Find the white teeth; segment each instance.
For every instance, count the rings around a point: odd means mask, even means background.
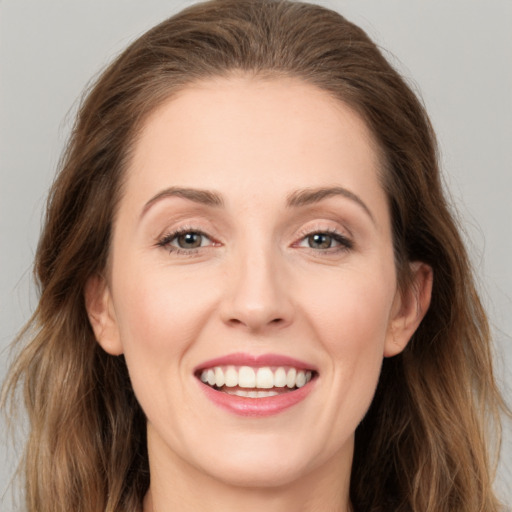
[[[225,385],[228,387],[234,387],[238,385],[238,373],[236,369],[234,367],[230,366],[231,367],[228,367],[225,373]]]
[[[286,386],[287,380],[286,372],[284,368],[280,367],[276,370],[276,371],[274,375],[274,386],[280,388],[282,388]]]
[[[225,380],[224,373],[220,367],[216,367],[215,370],[215,384],[217,387],[221,387],[225,384]]]
[[[242,366],[239,370],[238,379],[238,383],[239,387],[246,388],[256,388],[256,375],[254,369],[250,367],[246,366]]]
[[[296,377],[297,373],[295,368],[292,368],[288,371],[287,376],[287,386],[288,388],[292,388],[295,387],[296,383]]]
[[[258,369],[256,376],[256,387],[258,388],[269,389],[274,387],[274,377],[273,373],[271,369],[267,367],[263,367]]]
[[[301,370],[301,371],[298,372],[296,378],[296,386],[300,388],[301,387],[303,387],[306,383],[306,377],[305,372]]]
[[[199,377],[201,381],[213,387],[214,386],[229,391],[225,388],[232,388],[236,387],[250,389],[261,389],[269,390],[273,388],[298,388],[302,387],[312,379],[313,371],[298,370],[295,368],[278,367],[274,369],[267,367],[254,368],[247,366],[242,366],[238,368],[234,366],[221,367],[217,366],[202,371]],[[244,394],[239,396],[245,396],[258,397],[246,393],[261,393],[258,391],[243,391]],[[233,393],[240,390],[233,390]],[[266,394],[265,396],[274,396]]]
[[[227,388],[226,393],[229,394],[243,397],[256,398],[260,398],[279,395],[279,393],[275,391],[253,391],[255,390],[248,391],[240,389],[232,390]]]

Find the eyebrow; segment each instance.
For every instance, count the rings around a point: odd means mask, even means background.
[[[174,187],[170,187],[160,192],[151,198],[144,206],[141,213],[141,217],[150,209],[153,204],[165,198],[174,197],[180,197],[203,205],[215,207],[222,207],[224,203],[220,195],[212,191],[192,188]]]
[[[299,207],[311,205],[333,196],[342,196],[353,201],[363,209],[374,223],[376,223],[374,217],[368,207],[361,198],[349,190],[342,187],[337,186],[335,187],[324,187],[312,189],[309,188],[296,191],[289,195],[287,199],[287,207]]]
[[[325,187],[310,189],[310,188],[294,191],[287,197],[286,206],[290,208],[295,208],[312,205],[330,197],[337,196],[342,196],[353,201],[363,209],[375,224],[375,220],[370,210],[360,197],[349,190],[342,187],[337,186],[335,187]],[[153,204],[165,198],[174,197],[180,197],[203,205],[215,207],[222,207],[224,203],[223,199],[218,193],[208,190],[192,188],[176,187],[170,187],[158,193],[149,200],[144,206],[141,213],[141,217],[150,209]]]

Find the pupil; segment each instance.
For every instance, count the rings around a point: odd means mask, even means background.
[[[313,248],[326,249],[331,247],[332,237],[326,234],[321,233],[317,233],[308,237],[309,246]]]
[[[178,237],[178,245],[182,248],[196,248],[201,246],[201,241],[202,236],[197,233],[190,232],[183,234]]]

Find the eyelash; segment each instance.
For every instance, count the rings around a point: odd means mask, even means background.
[[[188,234],[195,234],[207,239],[214,243],[211,237],[199,229],[191,227],[184,227],[166,234],[156,243],[156,246],[166,248],[170,253],[187,256],[193,256],[201,249],[205,249],[205,246],[201,246],[194,248],[185,249],[171,245],[172,242],[179,237]]]
[[[187,256],[193,256],[201,249],[215,244],[211,237],[199,229],[191,227],[184,227],[166,234],[161,239],[157,241],[156,246],[166,248],[170,253]],[[312,251],[326,253],[337,253],[352,250],[354,245],[351,240],[334,229],[318,229],[301,233],[299,241],[291,245],[294,247],[300,247],[302,242],[315,235],[325,235],[332,238],[339,245],[334,247],[330,247],[323,249],[316,249],[312,247],[304,247]],[[179,237],[187,234],[194,234],[205,238],[211,242],[206,246],[201,246],[194,248],[184,249],[170,244]]]
[[[319,229],[309,230],[301,233],[299,242],[295,243],[295,246],[304,242],[310,237],[317,235],[325,235],[331,237],[335,242],[339,244],[338,246],[326,248],[327,249],[316,249],[312,247],[306,247],[306,248],[316,252],[317,251],[324,253],[334,253],[343,252],[351,250],[354,246],[353,242],[349,238],[344,235],[340,233],[335,229],[331,229]]]

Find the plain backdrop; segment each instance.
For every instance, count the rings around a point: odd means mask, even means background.
[[[439,138],[446,181],[467,232],[468,242],[494,330],[498,381],[510,402],[512,383],[512,150],[512,0],[325,0],[317,2],[339,11],[364,28],[420,94],[430,114]],[[70,128],[79,97],[91,78],[130,42],[153,25],[193,2],[179,0],[0,0],[0,381],[5,374],[10,341],[30,315],[36,303],[35,288],[31,280],[31,265],[40,229],[45,197]],[[1,434],[0,447],[0,511],[13,511],[8,485],[16,460],[16,447]],[[506,428],[497,486],[506,503],[512,504],[512,436],[509,422]],[[0,421],[0,433],[6,426]]]

